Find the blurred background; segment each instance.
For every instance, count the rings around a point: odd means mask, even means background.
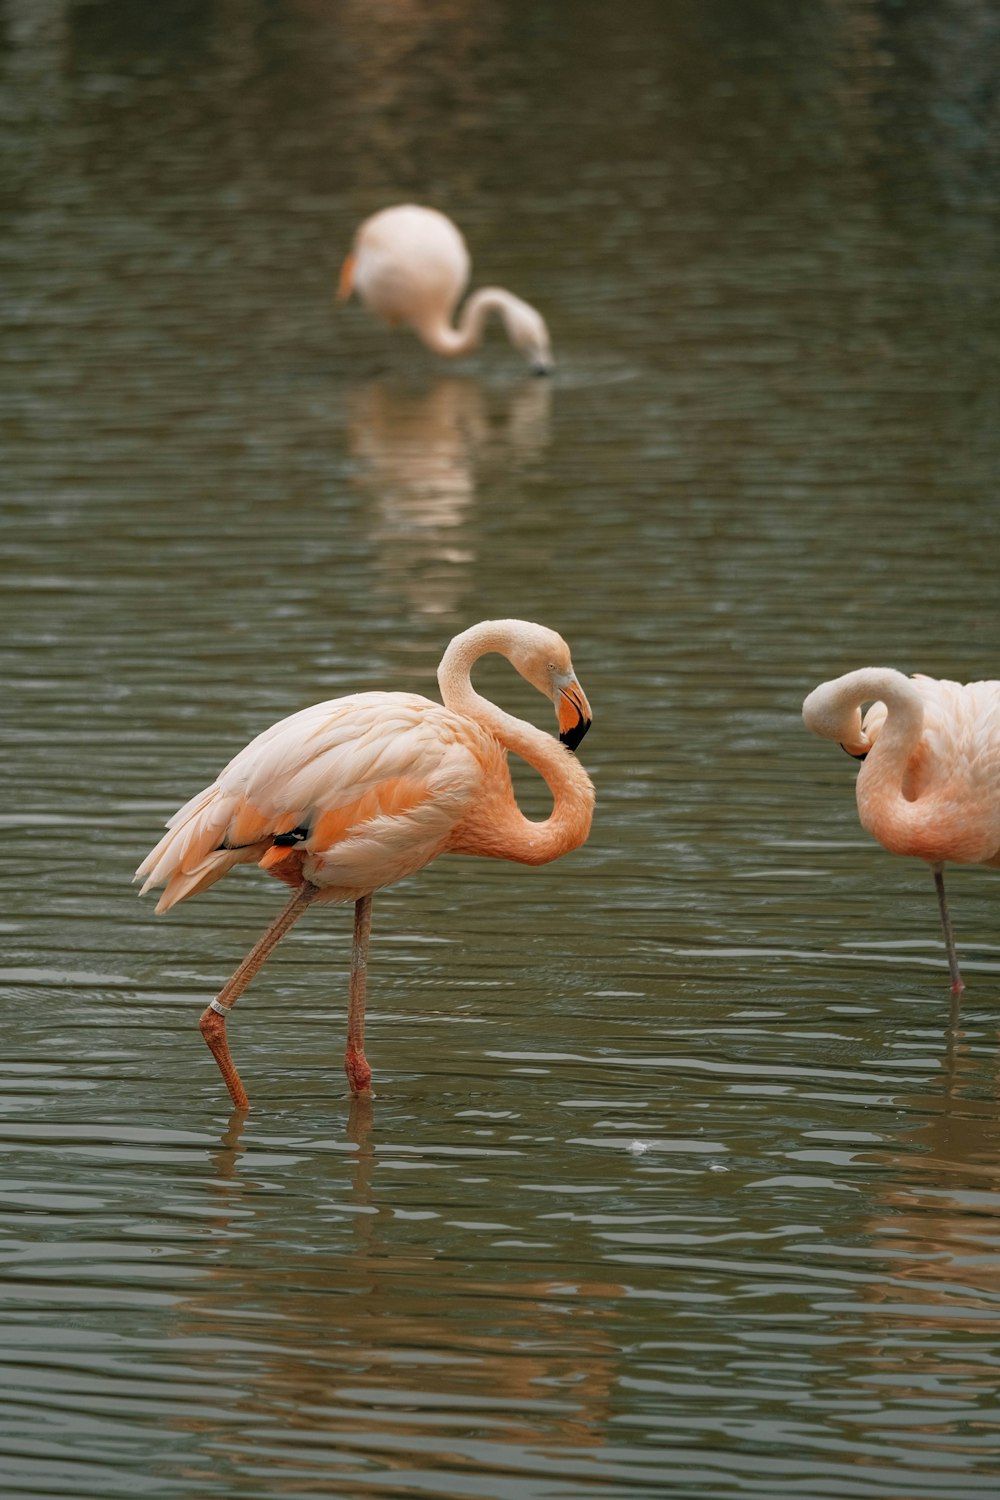
[[[0,388],[4,841],[2,903],[0,1477],[9,1496],[433,1496],[501,1500],[634,1496],[972,1497],[1000,1480],[997,1010],[1000,952],[996,872],[953,871],[949,890],[968,991],[952,1003],[929,871],[880,851],[856,823],[853,762],[802,729],[801,697],[818,682],[867,663],[965,680],[997,676],[1000,149],[1000,12],[985,0],[633,0],[0,0]],[[306,703],[365,687],[436,693],[434,668],[450,636],[477,620],[513,614],[563,632],[596,717],[580,752],[600,795],[590,844],[544,870],[448,859],[376,900],[368,1006],[374,1109],[349,1108],[341,1066],[350,912],[312,912],[241,1001],[231,1040],[256,1108],[241,1126],[195,1026],[201,1009],[274,913],[283,893],[251,869],[160,921],[128,883],[166,818],[258,730]],[[544,312],[555,344],[555,376],[533,380],[496,326],[474,356],[451,365],[334,296],[338,268],[362,217],[408,199],[443,209],[466,233],[476,284],[503,284]],[[506,707],[552,729],[551,710],[499,660],[476,681]],[[544,817],[545,790],[519,773],[524,807]]]

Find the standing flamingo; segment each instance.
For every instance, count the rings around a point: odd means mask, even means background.
[[[483,621],[452,639],[439,665],[438,680],[444,705],[409,693],[367,692],[322,702],[281,720],[251,741],[207,788],[174,813],[165,835],[135,872],[147,888],[164,885],[157,913],[208,887],[238,864],[254,862],[295,889],[293,896],[201,1016],[200,1028],[238,1109],[249,1108],[247,1095],[229,1052],[224,1026],[231,1007],[276,944],[315,899],[355,902],[345,1070],[354,1094],[368,1093],[372,1073],[364,1054],[365,985],[373,892],[418,871],[441,853],[469,854],[542,865],[580,846],[589,834],[594,798],[592,783],[572,752],[590,727],[591,711],[562,638],[549,628],[517,620]],[[470,675],[475,661],[491,651],[503,655],[528,682],[555,703],[561,743],[476,693]],[[554,797],[553,813],[540,824],[524,818],[515,801],[506,752],[517,753],[544,777]]]
[[[857,779],[856,795],[861,824],[891,853],[920,857],[932,865],[954,994],[961,993],[963,987],[945,892],[943,870],[946,861],[1000,866],[1000,681],[984,681],[962,684],[916,674],[910,678],[889,668],[862,668],[819,686],[804,699],[803,719],[812,732],[840,743],[847,752],[864,762]],[[861,705],[871,703],[862,723]]]
[[[408,204],[389,207],[364,220],[356,232],[353,247],[340,270],[339,300],[346,300],[354,290],[366,307],[391,327],[409,325],[430,350],[447,357],[463,356],[479,344],[489,312],[496,311],[504,322],[510,342],[525,355],[535,373],[546,374],[554,367],[549,336],[544,319],[532,306],[500,287],[479,288],[464,305],[457,328],[452,323],[453,314],[469,280],[471,264],[464,238],[451,220],[434,209]]]

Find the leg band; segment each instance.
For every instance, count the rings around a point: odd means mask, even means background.
[[[213,1010],[225,1018],[230,1014],[232,1007],[220,1002],[219,1000],[213,998],[209,1003],[209,1008]]]

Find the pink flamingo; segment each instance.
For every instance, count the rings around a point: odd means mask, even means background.
[[[889,668],[862,668],[819,686],[804,699],[803,719],[812,732],[840,743],[847,752],[864,762],[857,779],[856,795],[861,824],[890,852],[922,858],[932,866],[954,994],[961,993],[963,986],[945,892],[943,869],[945,862],[1000,865],[1000,681],[985,681],[962,684],[916,674],[909,678]],[[862,722],[861,705],[871,704]]]
[[[338,298],[345,301],[354,291],[367,308],[391,327],[410,326],[427,347],[446,358],[465,355],[479,344],[488,315],[495,311],[502,319],[512,345],[525,355],[535,373],[546,374],[554,367],[546,322],[534,307],[500,287],[479,288],[465,303],[457,328],[451,324],[455,309],[468,283],[472,263],[463,237],[452,221],[434,209],[408,204],[384,209],[362,222],[340,273]]]
[[[369,1093],[371,1071],[364,1054],[366,968],[373,892],[418,871],[442,853],[471,854],[540,866],[580,846],[589,834],[594,798],[592,783],[573,753],[590,726],[591,712],[563,639],[549,628],[517,620],[483,621],[452,639],[437,670],[443,704],[409,693],[366,692],[319,703],[278,722],[251,741],[208,787],[173,814],[166,834],[136,870],[146,889],[165,885],[156,910],[162,912],[213,884],[237,864],[254,862],[295,889],[293,896],[201,1016],[200,1026],[238,1110],[250,1107],[226,1040],[225,1021],[237,998],[280,939],[314,900],[355,902],[345,1070],[353,1093]],[[561,742],[495,706],[472,688],[471,668],[490,651],[504,655],[524,679],[555,703]],[[554,796],[552,815],[539,824],[524,818],[515,801],[506,752],[518,754],[542,775]]]

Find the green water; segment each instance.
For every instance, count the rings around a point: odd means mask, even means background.
[[[504,3],[6,0],[0,12],[2,502],[4,859],[2,901],[0,1481],[8,1497],[437,1497],[454,1500],[757,1496],[759,1500],[964,1500],[1000,1484],[997,1004],[1000,970],[997,872],[955,870],[950,888],[968,992],[951,1003],[929,872],[883,853],[857,827],[851,761],[801,728],[801,698],[817,682],[869,662],[965,679],[996,676],[999,410],[997,12],[987,3]],[[374,1108],[350,1107],[341,1066],[351,914],[312,911],[241,1001],[231,1039],[256,1108],[241,1125],[197,1032],[196,1017],[284,897],[252,869],[159,920],[128,882],[165,818],[258,730],[301,705],[361,687],[433,692],[435,664],[450,636],[479,618],[537,618],[565,634],[596,719],[580,753],[599,790],[595,828],[586,849],[542,870],[447,859],[377,899],[368,995]],[[530,379],[496,330],[478,356],[451,367],[333,298],[337,268],[361,216],[408,197],[433,202],[462,223],[480,283],[504,284],[544,309],[559,365],[550,383]],[[482,689],[548,728],[552,711],[501,664],[484,663]]]

